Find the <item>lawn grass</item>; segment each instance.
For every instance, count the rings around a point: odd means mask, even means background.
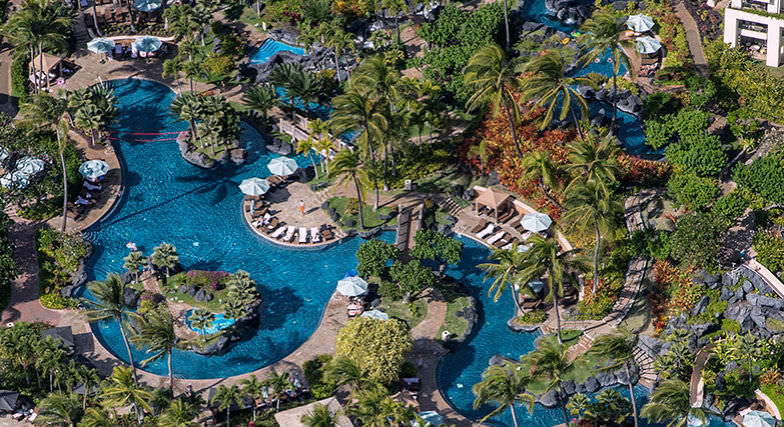
[[[436,337],[433,338],[440,339],[444,331],[448,331],[453,337],[462,337],[469,326],[469,322],[463,317],[456,316],[457,312],[470,305],[471,301],[470,296],[459,296],[447,302],[447,306],[446,319],[440,328]]]
[[[185,282],[187,272],[181,272],[168,278],[167,284],[160,288],[167,298],[179,301],[196,308],[202,308],[214,313],[224,312],[222,300],[227,292],[227,288],[215,291],[211,291],[214,298],[210,301],[197,301],[192,297],[179,291],[179,286]]]
[[[760,388],[761,391],[771,399],[776,406],[780,414],[784,409],[784,395],[778,387],[770,385],[762,385]]]
[[[381,220],[378,215],[387,215],[397,208],[393,206],[380,206],[378,210],[374,212],[372,205],[364,204],[362,210],[364,217],[365,228],[372,228],[383,225],[394,226],[397,224],[397,216],[387,220]],[[345,215],[345,209],[348,198],[339,196],[328,200],[329,205],[338,213],[340,220],[344,223],[350,219],[356,222],[355,227],[350,227],[342,226],[343,229],[352,229],[359,228],[359,215]]]
[[[419,298],[412,303],[415,313],[412,312],[408,305],[398,300],[394,300],[390,298],[382,298],[381,303],[379,307],[391,317],[405,321],[411,329],[413,328],[421,322],[426,316],[428,309],[425,299]]]

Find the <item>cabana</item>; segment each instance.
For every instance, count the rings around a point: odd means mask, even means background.
[[[478,214],[480,206],[489,208],[493,210],[497,221],[498,219],[499,211],[506,207],[510,206],[513,199],[510,195],[494,188],[487,188],[481,192],[481,194],[475,199],[475,209]]]
[[[33,61],[30,65],[31,76],[30,76],[32,83],[38,83],[39,87],[43,87],[43,82],[36,82],[37,79],[43,80],[42,71],[46,78],[46,86],[48,87],[50,79],[54,77],[51,72],[54,68],[58,70],[57,76],[63,76],[63,58],[58,57],[47,53],[42,53],[35,57]],[[36,78],[32,73],[33,67],[36,71],[36,74],[40,77]],[[42,64],[43,70],[40,69]]]
[[[346,416],[342,414],[342,406],[334,396],[310,404],[275,413],[274,417],[280,426],[293,427],[306,427],[306,424],[301,421],[302,415],[307,415],[312,413],[315,405],[320,404],[327,408],[330,413],[335,414],[339,414],[335,424],[336,427],[353,427],[352,423]]]
[[[41,336],[44,341],[49,337],[50,337],[56,341],[59,341],[59,343],[69,354],[73,353],[75,347],[72,330],[70,326],[64,326],[60,327],[55,327],[41,331]]]

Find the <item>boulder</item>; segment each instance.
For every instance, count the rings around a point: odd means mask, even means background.
[[[352,219],[347,219],[345,222],[345,226],[348,227],[352,227],[356,226],[356,221]]]
[[[444,220],[451,225],[453,225],[457,223],[458,219],[452,215],[448,214],[444,217]]]
[[[618,383],[622,385],[629,385],[630,383],[630,379],[625,369],[622,368],[615,373],[615,376]]]
[[[140,293],[133,289],[129,287],[125,287],[123,293],[123,302],[126,307],[133,308],[137,307],[138,301],[139,301]]]
[[[553,408],[558,405],[560,401],[556,390],[550,390],[550,391],[542,395],[538,399],[539,403],[543,406],[549,408]]]
[[[638,95],[631,94],[631,95],[621,98],[617,105],[619,110],[633,115],[637,115],[641,113],[643,106],[642,100]]]
[[[195,301],[204,302],[206,301],[206,296],[207,294],[204,289],[199,289],[194,296]]]
[[[233,164],[237,165],[244,164],[247,158],[247,151],[242,148],[235,148],[229,151],[229,156],[230,160]]]
[[[568,380],[563,382],[561,386],[563,391],[565,395],[571,395],[575,393],[576,385],[574,381],[575,380]]]
[[[710,301],[709,297],[707,295],[703,295],[697,303],[692,307],[691,311],[691,315],[693,316],[697,316],[701,314],[705,309],[708,305]]]
[[[697,338],[701,337],[706,334],[709,329],[713,326],[713,323],[702,323],[704,324],[699,324],[691,325],[691,329],[693,333],[693,336]]]
[[[196,354],[207,355],[219,355],[225,353],[228,349],[231,343],[230,337],[223,335],[218,338],[212,343],[205,347],[195,350]]]
[[[754,288],[754,286],[750,280],[746,280],[743,285],[742,288],[745,293],[747,293],[751,292]]]
[[[598,391],[600,387],[600,385],[596,377],[591,376],[586,379],[582,384],[584,386],[585,392],[590,393],[592,393]]]
[[[592,87],[587,85],[581,85],[576,88],[577,92],[582,96],[588,100],[593,99],[596,95],[596,93]]]
[[[575,393],[587,393],[585,385],[582,383],[578,384],[576,384],[575,389]]]
[[[774,309],[780,310],[784,309],[784,300],[773,298],[758,294],[754,293],[750,293],[746,295],[746,301],[753,306],[773,308]]]
[[[124,272],[120,274],[120,277],[123,283],[123,284],[127,285],[131,283],[134,279],[135,277],[132,273],[128,271],[124,271]]]
[[[596,374],[596,379],[601,387],[606,387],[617,383],[617,381],[614,374],[610,372],[600,372]]]
[[[663,346],[664,342],[654,337],[647,335],[640,335],[638,341],[639,346],[651,357],[654,358],[658,356]]]
[[[490,366],[497,367],[501,367],[508,363],[517,363],[517,361],[513,359],[506,356],[500,355],[494,355],[489,359],[488,364]]]

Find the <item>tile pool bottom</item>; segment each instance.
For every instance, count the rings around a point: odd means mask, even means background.
[[[249,63],[254,64],[267,63],[273,55],[281,51],[287,51],[300,56],[305,54],[304,48],[298,46],[294,46],[283,43],[273,39],[267,39],[250,58]]]

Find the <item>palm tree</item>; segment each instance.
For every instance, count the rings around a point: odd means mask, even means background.
[[[568,351],[569,347],[561,343],[554,343],[549,340],[540,340],[535,350],[521,358],[531,365],[531,375],[535,378],[539,378],[546,379],[548,383],[544,393],[555,390],[557,393],[559,404],[563,412],[565,423],[569,425],[569,418],[566,409],[565,394],[561,386],[574,367],[568,356]]]
[[[368,93],[354,86],[352,81],[347,92],[333,99],[334,109],[330,118],[330,127],[334,129],[336,134],[341,134],[350,130],[359,130],[357,141],[371,170],[375,170],[376,157],[375,152],[375,145],[382,141],[384,134],[388,128],[388,122],[386,116],[375,108],[376,104]],[[376,200],[374,204],[374,210],[378,209],[379,188],[377,179],[373,179],[373,186],[376,193]]]
[[[215,395],[212,400],[212,403],[219,403],[218,409],[221,410],[226,409],[226,426],[230,427],[230,410],[232,405],[239,405],[242,401],[242,395],[237,385],[226,386],[224,385],[220,385],[217,390]]]
[[[285,94],[286,100],[289,105],[292,121],[296,112],[296,97],[290,91],[290,86],[298,84],[293,81],[300,79],[304,79],[303,75],[307,74],[300,64],[284,63],[275,68],[269,76],[269,80],[272,85],[282,88]]]
[[[84,414],[78,425],[80,427],[115,427],[117,423],[116,420],[117,415],[115,411],[99,407],[92,407],[84,409]]]
[[[203,148],[195,121],[201,117],[201,105],[199,97],[192,92],[177,96],[172,102],[169,108],[172,112],[174,114],[183,120],[188,121],[193,142],[194,140],[200,148]]]
[[[62,367],[62,362],[65,357],[65,353],[60,346],[58,342],[51,337],[47,337],[47,339],[40,341],[34,349],[36,353],[35,363],[36,367],[42,374],[47,375],[48,373],[50,392],[53,391],[55,373]]]
[[[595,244],[593,256],[593,281],[592,294],[595,296],[600,278],[598,265],[602,236],[612,236],[615,226],[615,219],[617,214],[623,210],[619,201],[603,190],[601,184],[595,180],[590,180],[584,183],[579,183],[571,187],[568,195],[567,202],[568,209],[564,217],[567,222],[571,222],[571,227],[584,227],[589,224],[593,225],[595,236]]]
[[[399,45],[401,42],[399,16],[401,13],[407,10],[407,4],[405,0],[380,0],[380,6],[387,10],[388,14],[394,16],[395,26],[396,26],[397,42]]]
[[[268,84],[260,84],[249,89],[242,95],[242,101],[247,107],[261,115],[262,119],[266,122],[268,118],[268,111],[278,103],[277,96],[274,89]]]
[[[499,406],[479,421],[483,422],[507,409],[511,412],[514,427],[518,426],[515,405],[519,402],[524,402],[531,414],[535,403],[535,396],[525,390],[531,379],[528,372],[511,363],[507,363],[502,366],[490,366],[482,373],[482,380],[473,386],[473,391],[476,397],[473,404],[475,410],[489,402],[495,402]]]
[[[191,315],[189,319],[192,326],[196,328],[201,330],[202,338],[206,343],[206,328],[210,326],[215,317],[213,313],[204,309],[196,309]]]
[[[256,376],[252,374],[247,378],[241,380],[241,385],[242,387],[241,392],[245,395],[251,397],[254,401],[252,409],[252,420],[255,421],[256,419],[256,414],[257,406],[256,400],[262,397],[265,387],[262,381],[259,380]]]
[[[179,257],[175,245],[164,242],[154,248],[152,256],[150,258],[150,262],[155,266],[159,268],[164,268],[166,273],[166,277],[170,278],[170,270],[177,267],[179,264]]]
[[[557,334],[558,342],[562,343],[560,312],[558,300],[563,296],[565,281],[575,282],[570,272],[578,272],[584,270],[584,262],[577,256],[581,250],[576,249],[561,251],[559,245],[555,239],[546,239],[534,234],[527,242],[531,247],[526,253],[527,257],[526,268],[520,272],[520,280],[522,284],[545,276],[548,290],[547,301],[553,301],[557,324]]]
[[[328,169],[327,164],[329,160],[329,151],[334,149],[334,144],[329,134],[329,128],[328,123],[317,118],[308,122],[309,137],[313,138],[312,145],[319,157],[323,172],[328,174]]]
[[[16,358],[18,364],[22,367],[27,385],[31,386],[29,371],[29,367],[35,364],[35,346],[39,339],[37,334],[32,334],[28,332],[27,328],[17,327],[9,328],[2,336],[0,343],[0,348],[2,348],[4,358]]]
[[[368,427],[382,427],[395,426],[409,423],[414,419],[414,415],[413,411],[401,403],[395,401],[390,397],[387,389],[383,385],[378,385],[365,389],[354,390],[351,395],[353,403],[345,411],[346,414],[359,420],[361,425]]]
[[[294,101],[297,100],[302,104],[305,112],[310,114],[312,104],[316,103],[324,90],[323,80],[314,73],[300,69],[298,72],[292,74],[289,79],[283,85],[287,96],[292,104],[292,119],[294,111]]]
[[[263,384],[271,389],[270,397],[272,397],[276,402],[276,411],[279,411],[281,398],[286,391],[287,390],[293,388],[293,385],[289,379],[289,374],[286,372],[276,373],[273,369]]]
[[[129,272],[133,273],[134,277],[134,283],[139,283],[139,272],[147,262],[141,251],[131,251],[129,255],[123,258],[124,262],[123,267]]]
[[[152,407],[149,402],[154,398],[153,393],[137,383],[135,378],[135,374],[130,367],[116,366],[109,377],[107,378],[106,383],[102,389],[101,398],[103,404],[107,407],[121,407],[130,405],[133,409],[136,416],[137,423],[142,419],[144,410],[152,412]]]
[[[348,149],[343,149],[337,153],[332,162],[330,176],[335,176],[339,177],[338,184],[347,184],[350,179],[354,184],[359,206],[359,211],[358,211],[360,226],[363,230],[365,228],[363,210],[364,205],[363,198],[365,191],[364,186],[359,176],[361,172],[362,163],[360,159],[359,152]]]
[[[707,423],[707,416],[710,412],[698,407],[693,407],[690,403],[690,393],[688,384],[678,379],[674,378],[665,380],[656,387],[650,397],[648,402],[642,408],[640,415],[655,423],[664,423],[669,421],[666,427],[681,427],[686,425],[688,420],[689,416],[699,419],[705,426]]]
[[[492,262],[480,264],[476,266],[485,272],[485,280],[488,278],[495,278],[488,291],[488,295],[492,294],[495,290],[494,299],[496,303],[504,291],[509,287],[515,307],[515,315],[520,308],[519,296],[518,293],[526,287],[527,283],[520,283],[520,272],[526,268],[527,256],[525,252],[518,250],[518,242],[513,242],[511,249],[494,249],[489,258]]]
[[[352,52],[356,52],[356,47],[353,34],[344,30],[341,25],[333,25],[326,36],[325,45],[333,49],[335,58],[336,72],[337,81],[341,83],[340,55],[347,49]],[[326,24],[323,22],[322,26]],[[332,22],[338,22],[336,20]]]
[[[575,105],[580,109],[581,117],[588,111],[588,106],[585,100],[576,89],[577,84],[589,84],[589,79],[582,77],[567,77],[565,71],[567,66],[562,52],[558,50],[550,50],[539,56],[532,59],[525,65],[524,70],[527,75],[522,81],[523,97],[529,100],[535,100],[534,107],[546,106],[546,113],[542,122],[541,129],[545,128],[552,122],[556,109],[560,106],[560,120],[564,120],[570,112],[580,137],[584,138],[579,119],[576,114]]]
[[[470,59],[463,71],[465,86],[473,89],[473,93],[466,103],[467,110],[472,111],[482,106],[490,105],[494,117],[498,115],[502,106],[507,118],[512,135],[512,139],[519,157],[523,158],[523,153],[519,143],[515,127],[520,115],[519,107],[512,90],[519,86],[520,81],[516,76],[513,65],[505,57],[503,50],[497,44],[490,44],[476,51]]]
[[[101,379],[96,369],[86,367],[85,365],[79,364],[72,360],[70,361],[68,369],[73,377],[84,387],[85,392],[82,399],[82,408],[85,409],[89,392],[100,383]]]
[[[346,357],[339,356],[332,359],[326,369],[325,376],[338,387],[345,385],[349,386],[353,389],[361,388],[373,383],[362,369],[360,365],[351,359]]]
[[[558,188],[558,167],[553,161],[550,154],[545,151],[535,151],[524,157],[521,166],[521,179],[537,181],[540,190],[551,203],[559,209],[563,210],[561,204],[551,195],[550,190]]]
[[[35,423],[46,426],[61,427],[66,426],[71,427],[75,427],[82,415],[83,410],[81,406],[79,397],[72,394],[64,394],[52,393],[40,402],[38,416]]]
[[[90,103],[77,110],[74,116],[74,123],[78,128],[89,132],[90,136],[91,147],[95,145],[97,133],[102,126],[101,113],[97,105]]]
[[[314,138],[312,134],[309,134],[307,139],[303,139],[298,142],[296,150],[297,154],[306,154],[310,159],[313,166],[314,172],[315,170],[316,179],[319,179],[319,173],[317,165],[314,156],[313,158],[314,142]]]
[[[568,145],[568,163],[565,169],[575,176],[570,184],[578,182],[585,182],[589,180],[595,180],[602,185],[604,191],[608,193],[607,185],[616,181],[616,177],[621,173],[617,163],[617,158],[622,153],[611,137],[603,138],[597,141],[594,135],[590,135],[583,140],[574,141]]]
[[[132,352],[125,331],[125,325],[127,322],[127,318],[126,314],[128,309],[125,304],[124,292],[125,286],[119,275],[113,273],[108,275],[104,281],[93,281],[88,283],[87,287],[90,293],[95,299],[95,301],[86,298],[82,298],[83,304],[88,308],[86,312],[87,318],[89,322],[99,321],[109,319],[114,319],[118,324],[129,358],[130,368],[134,384],[138,383],[137,382],[136,370]]]
[[[158,418],[158,427],[197,427],[201,424],[193,420],[198,416],[198,410],[192,405],[183,401],[182,399],[174,399],[169,405],[160,415]]]
[[[580,41],[581,47],[585,53],[582,58],[583,62],[587,64],[604,55],[609,49],[613,58],[612,79],[613,83],[612,98],[613,114],[610,133],[614,132],[617,113],[617,76],[622,62],[630,70],[628,52],[633,52],[636,47],[633,39],[622,37],[627,27],[609,11],[599,10],[580,27],[583,34]]]
[[[194,85],[193,87],[194,78],[200,78],[204,72],[204,67],[201,61],[191,58],[183,63],[182,68],[185,75],[189,80],[190,90],[192,92],[194,92]]]
[[[631,378],[631,365],[635,363],[634,352],[638,337],[625,328],[619,328],[609,334],[599,335],[594,341],[587,354],[593,355],[612,360],[613,364],[599,368],[602,370],[609,371],[613,371],[622,366],[625,370],[628,377]],[[638,421],[637,410],[634,388],[630,380],[628,385],[635,427],[639,425]]]
[[[318,403],[313,406],[312,412],[302,415],[300,420],[306,427],[335,427],[337,422],[337,415],[332,413],[327,407]]]
[[[180,74],[183,70],[183,61],[179,56],[174,58],[164,60],[162,67],[162,71],[161,78],[173,77],[175,81],[178,80]],[[178,95],[182,95],[182,93],[179,82],[177,82]]]
[[[174,348],[185,348],[184,343],[176,336],[174,328],[174,320],[170,311],[167,305],[163,304],[143,315],[135,315],[133,324],[135,332],[130,341],[140,349],[146,348],[146,353],[153,355],[139,363],[143,367],[154,361],[166,357],[169,374],[169,392],[173,397],[173,380],[172,357]]]

